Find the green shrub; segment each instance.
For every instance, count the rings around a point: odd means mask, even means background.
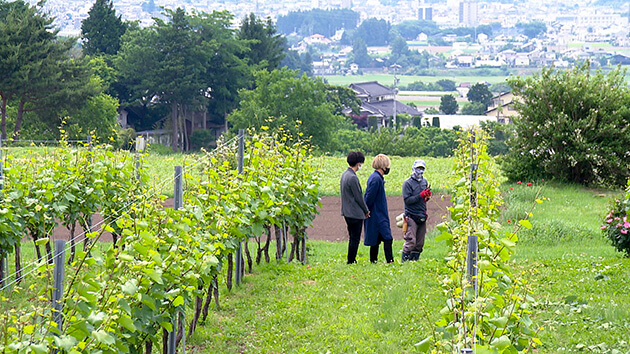
[[[504,124],[496,122],[490,121],[482,121],[480,124],[482,129],[489,134],[491,138],[488,143],[488,153],[494,156],[499,155],[504,155],[509,152],[509,148],[507,144],[508,139],[513,135],[513,126],[508,124]]]
[[[160,155],[168,155],[175,154],[172,149],[172,147],[168,146],[158,143],[147,144],[147,152],[152,153],[154,153]]]
[[[131,150],[135,149],[136,131],[132,128],[128,128],[126,129],[122,129],[118,130],[117,135],[116,146],[121,149],[126,150]]]
[[[190,137],[190,141],[192,145],[193,149],[197,150],[201,148],[209,149],[211,144],[215,139],[214,135],[211,130],[202,129],[198,129],[193,132]]]
[[[510,149],[503,166],[506,176],[512,180],[531,178],[554,178],[560,181],[585,185],[622,186],[630,176],[630,160],[627,155],[630,144],[630,92],[624,78],[624,72],[618,69],[605,74],[599,70],[592,74],[588,63],[566,71],[549,68],[526,78],[515,78],[508,80],[519,99],[515,104],[520,116],[514,120],[515,132],[513,138],[509,140]]]
[[[601,228],[604,234],[610,241],[617,251],[625,253],[625,257],[630,257],[630,181],[629,179],[625,194],[614,199],[611,204],[611,210],[606,216],[603,224]]]

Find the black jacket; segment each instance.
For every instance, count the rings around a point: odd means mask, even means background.
[[[411,215],[418,216],[423,218],[427,218],[426,207],[425,199],[419,194],[428,187],[428,182],[423,176],[420,182],[410,177],[403,182],[402,193],[404,201],[404,205],[405,215]]]

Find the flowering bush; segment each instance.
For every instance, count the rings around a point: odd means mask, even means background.
[[[605,236],[609,239],[618,251],[625,253],[626,257],[630,257],[630,181],[629,179],[625,195],[615,199],[612,203],[611,209],[605,218],[602,226],[601,227]]]

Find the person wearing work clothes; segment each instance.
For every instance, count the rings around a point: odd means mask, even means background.
[[[380,154],[373,159],[372,166],[375,170],[368,178],[365,195],[364,199],[370,211],[370,217],[364,221],[365,231],[364,244],[370,247],[370,261],[375,264],[378,259],[379,246],[382,241],[387,263],[393,263],[392,243],[393,239],[391,231],[386,197],[384,185],[385,181],[383,176],[388,174],[390,170],[390,160],[386,155]]]
[[[423,176],[426,166],[424,160],[418,159],[413,163],[411,176],[403,182],[402,193],[404,201],[404,206],[405,220],[407,223],[407,229],[404,235],[404,243],[402,253],[402,262],[409,260],[416,261],[422,252],[425,240],[426,230],[427,208],[426,203],[431,196],[431,193],[428,182]]]
[[[347,258],[347,264],[356,263],[356,256],[360,242],[363,223],[363,220],[369,217],[370,212],[364,200],[360,183],[356,173],[362,166],[365,160],[364,156],[361,152],[355,151],[350,151],[347,157],[347,161],[349,168],[342,174],[340,182],[341,208],[341,213],[344,217],[346,222],[349,235],[349,240]]]

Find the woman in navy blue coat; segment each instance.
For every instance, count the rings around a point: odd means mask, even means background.
[[[365,202],[370,212],[370,217],[364,220],[365,229],[364,234],[364,244],[370,247],[370,261],[373,263],[377,262],[380,242],[384,244],[384,252],[387,263],[393,263],[392,243],[393,241],[388,212],[387,202],[384,185],[385,181],[383,176],[388,174],[390,169],[390,160],[385,154],[378,154],[372,162],[372,166],[375,170],[368,178],[366,190],[364,197]]]

